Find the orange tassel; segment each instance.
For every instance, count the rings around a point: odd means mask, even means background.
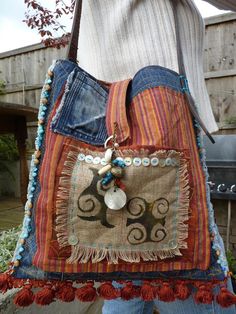
[[[214,296],[211,289],[212,287],[209,285],[205,284],[201,284],[198,288],[198,291],[195,293],[194,298],[196,302],[196,303],[211,304],[214,299]]]
[[[191,293],[191,292],[188,286],[184,281],[179,281],[181,282],[176,282],[174,289],[174,294],[176,298],[180,300],[184,300],[188,299]]]
[[[165,282],[158,288],[158,296],[160,301],[169,302],[171,302],[175,300],[175,297],[174,292],[172,288],[169,283]]]
[[[15,295],[14,300],[14,304],[20,307],[25,307],[31,305],[34,301],[34,295],[32,291],[31,290],[31,285],[25,285],[22,290],[21,290]]]
[[[85,286],[81,287],[76,290],[76,295],[79,300],[83,302],[91,302],[96,300],[97,296],[97,292],[95,286],[94,288],[94,283],[92,280],[91,282],[87,282]]]
[[[236,296],[232,293],[229,291],[228,291],[226,287],[222,287],[219,294],[216,297],[216,299],[217,303],[223,307],[229,307],[235,304],[236,304]]]
[[[134,298],[136,298],[140,296],[140,293],[141,287],[133,285],[132,281],[128,281],[126,284],[126,286],[121,289],[121,298],[125,300],[130,300]]]
[[[0,275],[0,290],[3,294],[4,293],[8,290],[12,288],[12,280],[8,273],[3,273],[1,274]]]
[[[112,284],[111,282],[104,282],[98,289],[99,296],[105,299],[106,300],[111,300],[120,297],[120,290],[115,288]]]
[[[54,301],[55,293],[56,292],[52,289],[52,285],[50,284],[46,284],[44,288],[36,293],[35,296],[35,303],[42,306],[44,305],[48,305]]]
[[[153,301],[156,297],[156,287],[152,286],[149,281],[143,281],[143,284],[141,288],[140,294],[141,298],[145,301]]]
[[[34,279],[30,281],[33,287],[36,288],[41,288],[39,287],[43,288],[45,285],[45,281],[41,280],[34,280]]]
[[[24,283],[24,281],[25,280],[21,279],[14,278],[13,283],[13,288],[19,288],[23,287]]]
[[[61,285],[60,284],[58,291],[56,293],[56,298],[59,299],[64,302],[70,302],[74,301],[75,297],[75,293],[76,289],[77,288],[73,287],[73,283],[71,282],[67,282]]]

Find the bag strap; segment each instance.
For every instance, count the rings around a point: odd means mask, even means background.
[[[195,101],[192,96],[189,90],[184,62],[184,61],[181,44],[180,30],[180,26],[179,19],[177,13],[177,8],[179,1],[173,0],[171,0],[171,3],[173,11],[175,26],[176,37],[177,49],[178,64],[179,68],[179,72],[183,78],[185,94],[187,98],[190,110],[195,119],[213,144],[216,142],[208,131],[198,113],[196,107]]]
[[[73,22],[72,27],[71,36],[67,52],[67,59],[73,62],[77,63],[77,59],[78,41],[79,37],[80,25],[82,9],[82,0],[75,0],[75,5]]]
[[[196,105],[194,100],[190,93],[187,82],[184,61],[181,44],[180,29],[180,25],[177,13],[177,8],[179,1],[175,0],[171,0],[171,5],[172,5],[175,24],[176,37],[177,47],[177,54],[178,58],[179,72],[183,80],[183,86],[189,107],[190,110],[193,116],[212,143],[215,143],[214,139],[208,131],[198,113],[196,109]],[[77,59],[78,40],[79,38],[80,24],[82,8],[82,0],[76,0],[75,7],[74,16],[71,35],[71,38],[68,49],[67,58],[69,60],[76,63]]]

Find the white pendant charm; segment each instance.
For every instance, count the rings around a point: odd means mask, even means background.
[[[127,201],[127,197],[124,191],[121,189],[117,187],[114,186],[111,188],[105,193],[104,200],[107,207],[113,210],[119,210],[124,207]]]
[[[104,157],[106,162],[109,163],[111,162],[112,158],[113,150],[110,148],[108,148],[105,153],[105,157]]]

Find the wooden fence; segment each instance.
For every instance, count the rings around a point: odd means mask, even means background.
[[[204,69],[207,87],[210,97],[215,117],[221,129],[221,133],[229,132],[230,133],[236,133],[236,13],[229,13],[205,19],[206,28],[206,32],[204,56]],[[66,49],[46,48],[41,44],[34,45],[18,49],[0,54],[0,79],[6,83],[4,94],[0,95],[0,101],[9,103],[13,103],[37,108],[39,103],[40,92],[44,78],[47,69],[54,59],[64,58]]]
[[[216,120],[218,123],[222,133],[236,133],[236,13],[229,13],[209,18],[205,20],[206,28],[206,32],[204,56],[204,68],[206,83],[212,106]]]

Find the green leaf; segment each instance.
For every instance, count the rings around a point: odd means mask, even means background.
[[[8,269],[8,265],[11,260],[13,256],[14,252],[22,227],[21,225],[17,227],[10,229],[6,231],[2,231],[0,234],[0,272],[4,272]]]

